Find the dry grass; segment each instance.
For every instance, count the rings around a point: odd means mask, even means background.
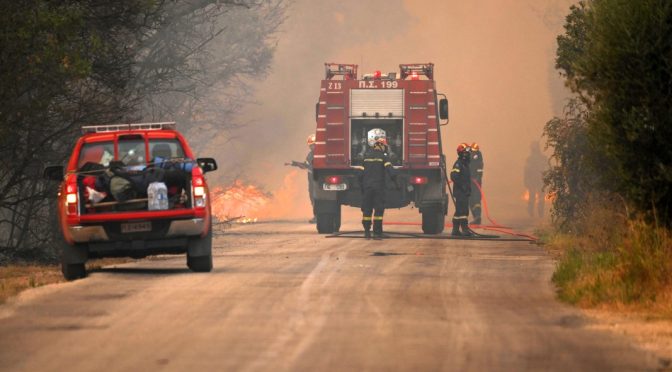
[[[0,267],[0,304],[5,302],[9,298],[14,296],[26,289],[64,281],[59,266],[53,265],[46,266],[34,265],[12,265],[10,266]]]
[[[59,265],[18,265],[0,266],[0,304],[4,303],[11,297],[15,296],[25,289],[34,288],[46,285],[65,281],[62,275]],[[87,262],[87,271],[95,270],[107,265],[119,264],[131,261],[130,259],[118,258],[110,259],[98,259]]]
[[[561,252],[560,257],[553,279],[558,288],[558,296],[564,301],[586,308],[604,308],[616,311],[635,313],[655,319],[672,319],[672,234],[669,230],[648,224],[642,220],[634,220],[612,225],[619,227],[599,225],[588,226],[585,232],[580,235],[554,234],[548,239],[547,246],[555,252]]]

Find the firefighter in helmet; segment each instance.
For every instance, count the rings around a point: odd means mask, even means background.
[[[472,180],[472,191],[469,198],[469,208],[473,217],[472,224],[481,225],[481,193],[483,173],[484,163],[482,154],[480,150],[480,146],[475,142],[470,145],[471,150],[470,163],[470,173]]]
[[[363,215],[362,222],[364,229],[366,239],[371,238],[371,227],[373,226],[374,239],[378,239],[382,238],[383,228],[383,219],[385,198],[386,176],[389,176],[394,182],[396,179],[390,159],[385,130],[376,128],[369,131],[367,141],[368,147],[364,155],[363,164],[359,179],[362,190],[362,204],[361,208]]]
[[[458,158],[455,162],[451,171],[450,176],[453,183],[453,195],[455,199],[455,213],[452,221],[453,225],[452,236],[471,236],[472,234],[468,226],[469,204],[469,199],[471,191],[471,179],[469,166],[471,155],[470,147],[465,143],[460,143],[457,148],[457,152]]]
[[[310,134],[307,138],[307,144],[309,148],[309,152],[306,157],[306,161],[305,161],[308,178],[308,192],[313,212],[313,217],[308,221],[311,223],[316,223],[316,218],[314,214],[314,183],[312,178],[313,176],[313,163],[315,143],[316,139],[315,134]]]

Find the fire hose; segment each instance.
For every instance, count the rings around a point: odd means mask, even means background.
[[[476,186],[480,193],[484,212],[487,219],[492,225],[478,225],[478,227],[485,230],[498,232],[512,236],[511,238],[504,238],[494,235],[487,235],[476,233],[470,227],[469,230],[474,236],[429,235],[408,233],[386,232],[385,234],[387,238],[412,238],[435,239],[462,240],[486,240],[509,241],[523,241],[534,242],[539,239],[532,235],[516,232],[505,226],[500,225],[490,216],[486,197],[479,183],[472,179],[472,181]],[[363,238],[360,232],[351,231],[336,233],[326,237],[338,237]],[[420,223],[410,222],[385,222],[384,225],[420,225]],[[455,199],[453,195],[451,185],[452,181],[448,181],[448,188],[451,199],[455,206]],[[452,223],[444,225],[447,227],[452,227]],[[359,234],[354,237],[353,234]]]

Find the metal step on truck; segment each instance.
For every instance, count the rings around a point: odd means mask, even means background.
[[[446,161],[442,150],[441,127],[448,123],[448,102],[444,95],[437,92],[434,77],[434,67],[433,63],[399,64],[399,73],[393,72],[384,75],[379,71],[359,77],[357,73],[358,65],[348,64],[325,63],[325,79],[321,81],[319,100],[316,106],[316,139],[313,163],[314,209],[319,233],[327,234],[339,231],[341,222],[341,205],[361,207],[362,198],[356,168],[361,166],[366,149],[368,131],[379,127],[386,132],[390,159],[397,173],[397,183],[387,182],[385,208],[403,208],[413,203],[422,215],[422,231],[427,234],[437,234],[443,232],[448,205]]]

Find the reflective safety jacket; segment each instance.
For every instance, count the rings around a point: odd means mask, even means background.
[[[469,197],[471,190],[471,179],[469,167],[469,159],[464,159],[458,158],[454,164],[450,174],[451,181],[453,182],[453,193],[455,197]]]
[[[369,148],[364,155],[363,166],[358,168],[361,170],[360,177],[360,184],[363,189],[385,190],[386,173],[390,178],[394,179],[394,173],[393,168],[387,153],[376,149]]]

